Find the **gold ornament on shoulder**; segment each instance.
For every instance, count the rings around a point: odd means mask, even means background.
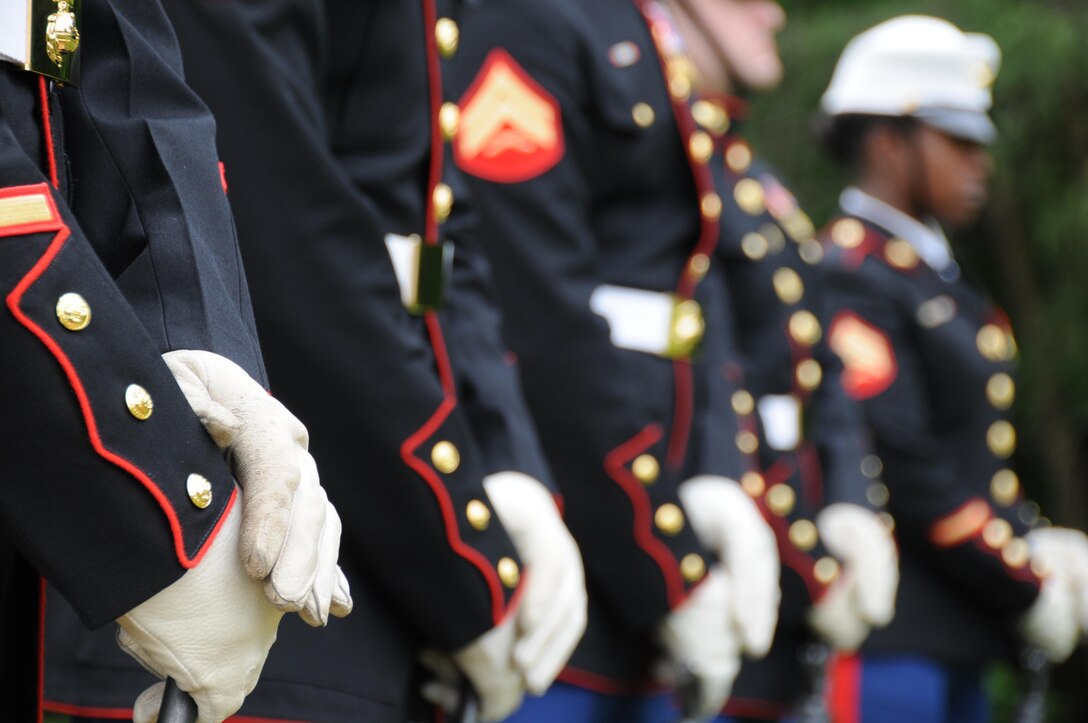
[[[57,12],[49,15],[47,19],[46,34],[46,53],[50,60],[60,68],[64,62],[64,56],[74,53],[78,48],[80,41],[80,35],[76,22],[76,17],[70,7],[68,0],[54,0],[57,4]]]

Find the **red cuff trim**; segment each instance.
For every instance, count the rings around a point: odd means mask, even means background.
[[[646,490],[627,468],[625,464],[660,440],[663,433],[657,424],[651,424],[637,435],[608,453],[604,462],[605,470],[629,497],[633,512],[633,535],[638,546],[657,563],[663,574],[670,608],[678,606],[687,596],[679,569],[679,563],[670,549],[653,534],[653,510]]]
[[[8,308],[15,318],[47,347],[64,371],[79,403],[93,448],[99,456],[120,468],[138,480],[153,496],[166,516],[173,536],[176,556],[183,568],[190,569],[199,563],[217,534],[235,500],[237,490],[232,491],[231,498],[220,519],[195,556],[189,557],[185,547],[180,521],[170,501],[153,480],[147,474],[125,458],[105,448],[98,433],[97,423],[88,397],[75,367],[56,341],[22,311],[20,304],[25,293],[43,274],[61,250],[70,236],[68,226],[62,225],[43,256],[9,294],[6,300]]]
[[[403,461],[421,477],[430,488],[439,505],[445,528],[447,540],[453,551],[478,569],[489,589],[492,601],[492,618],[495,625],[500,624],[507,614],[507,607],[501,583],[489,560],[480,552],[466,544],[461,538],[455,510],[449,492],[433,468],[414,454],[420,445],[435,433],[457,406],[453,376],[439,321],[435,313],[430,312],[424,315],[445,397],[433,415],[412,435],[401,446],[400,453]]]
[[[760,720],[777,721],[784,719],[793,707],[789,703],[731,696],[722,712],[727,717],[748,718]]]
[[[986,524],[993,516],[992,509],[988,503],[981,499],[970,499],[951,513],[935,521],[930,528],[930,541],[939,547],[948,548],[958,546],[980,535]]]

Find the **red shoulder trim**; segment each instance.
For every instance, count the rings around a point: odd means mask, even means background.
[[[472,84],[459,102],[461,109],[459,130],[453,141],[454,158],[460,168],[473,176],[500,183],[519,183],[538,177],[555,166],[565,153],[561,110],[558,101],[542,86],[504,49],[496,48],[490,52]]]

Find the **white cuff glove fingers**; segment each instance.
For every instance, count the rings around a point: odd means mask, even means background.
[[[306,506],[303,501],[295,499],[305,473],[317,474],[311,457],[308,464],[301,457],[309,457],[308,453],[299,450],[298,459],[288,462],[282,453],[276,461],[267,461],[276,468],[256,470],[256,465],[235,464],[236,476],[248,495],[241,540],[241,560],[250,576],[259,580],[267,578],[279,563],[285,550],[290,550],[286,543],[293,516],[301,513],[295,508]],[[316,559],[315,542],[310,542],[304,551],[293,551],[296,563],[306,555],[312,560]],[[318,519],[311,508],[300,511],[307,519]],[[262,483],[273,479],[277,480],[275,484]],[[303,542],[301,535],[294,543]]]
[[[708,576],[683,603],[666,618],[659,631],[661,642],[675,664],[696,677],[699,683],[700,698],[697,711],[685,711],[699,718],[708,718],[717,714],[726,701],[740,667],[740,650],[735,630],[730,621],[729,609],[732,586],[727,575],[717,569],[712,569]]]
[[[1071,654],[1079,639],[1079,625],[1075,599],[1068,580],[1060,574],[1050,574],[1044,581],[1038,597],[1021,620],[1021,632],[1028,642],[1045,650],[1049,658],[1056,663],[1064,662]]]
[[[338,516],[328,503],[325,491],[317,483],[316,465],[306,451],[298,450],[300,466],[303,472],[303,481],[295,492],[293,501],[285,511],[287,515],[279,548],[275,555],[276,564],[267,579],[273,604],[286,611],[293,612],[301,609],[312,592],[326,605],[324,617],[327,621],[327,604],[335,578],[333,573],[337,556],[340,529]],[[329,560],[327,555],[330,538],[338,543]],[[265,526],[265,532],[271,535],[274,527],[280,526],[278,521],[273,525]],[[248,539],[243,534],[242,544],[244,551]],[[255,504],[247,499],[247,508]],[[279,515],[266,515],[267,520]],[[256,504],[261,505],[266,500],[258,500]],[[261,511],[256,516],[261,520]]]
[[[220,450],[227,450],[244,423],[225,406],[213,398],[209,391],[209,375],[204,358],[192,352],[182,351],[174,351],[163,355],[163,359],[173,375],[192,409]]]
[[[543,616],[531,622],[527,632],[516,645],[515,658],[518,667],[524,674],[529,692],[540,695],[546,691],[569,659],[581,638],[587,622],[586,598],[580,575],[559,577],[560,587],[549,590],[554,604],[543,608]],[[534,570],[530,569],[527,584],[532,587]],[[530,587],[521,605],[527,604]],[[581,565],[580,559],[573,564]]]
[[[755,657],[761,657],[769,651],[776,627],[780,600],[779,571],[780,565],[775,537],[753,500],[735,481],[722,477],[706,475],[692,478],[680,484],[679,495],[691,522],[702,543],[717,553],[730,579],[731,615],[745,650]]]
[[[835,503],[822,510],[817,517],[817,525],[820,535],[829,551],[843,562],[844,574],[840,581],[850,583],[850,600],[857,607],[857,611],[871,626],[883,626],[889,623],[894,615],[898,580],[898,554],[894,540],[887,528],[875,513],[858,505],[846,503]]]
[[[460,670],[470,681],[479,698],[482,719],[486,721],[496,721],[507,717],[520,706],[525,690],[524,678],[514,664],[513,653],[515,639],[514,616],[510,614],[506,620],[454,654],[453,659]]]
[[[157,723],[165,688],[165,682],[160,682],[146,689],[137,699],[133,708],[133,723]]]
[[[850,651],[857,649],[869,634],[872,626],[860,609],[858,601],[856,578],[852,570],[847,568],[808,612],[808,621],[813,630],[836,649]]]
[[[353,599],[350,593],[350,589],[348,581],[341,568],[337,565],[336,570],[336,584],[334,589],[330,606],[330,614],[335,617],[343,618],[350,614],[353,609]]]

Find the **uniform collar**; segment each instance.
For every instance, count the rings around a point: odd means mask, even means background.
[[[950,245],[939,224],[932,217],[924,223],[873,197],[854,187],[849,187],[840,195],[840,206],[846,213],[872,222],[909,243],[921,259],[934,270],[940,272],[954,263]]]

